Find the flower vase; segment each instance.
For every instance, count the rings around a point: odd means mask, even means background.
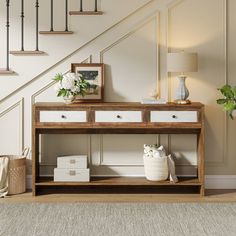
[[[73,103],[75,99],[75,96],[67,96],[69,97],[65,96],[67,97],[63,97],[64,101],[64,103],[68,105]]]

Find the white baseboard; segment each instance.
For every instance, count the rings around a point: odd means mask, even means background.
[[[236,189],[236,175],[206,175],[205,178],[205,188],[208,189]]]
[[[205,188],[208,189],[236,189],[236,175],[206,175],[205,178]],[[26,183],[27,189],[31,189],[32,181],[32,177],[31,175],[27,175],[27,178]]]

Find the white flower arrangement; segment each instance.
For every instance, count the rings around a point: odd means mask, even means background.
[[[150,157],[159,158],[166,157],[166,152],[163,146],[158,147],[157,145],[148,145],[144,144],[144,156],[146,157]]]
[[[87,89],[89,88],[90,84],[85,80],[81,74],[69,73],[68,73],[64,75],[60,74],[58,74],[52,79],[57,82],[54,88],[56,92],[58,97],[67,97],[74,96],[72,97],[79,95],[84,96]]]

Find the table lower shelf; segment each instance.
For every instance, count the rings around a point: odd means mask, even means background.
[[[36,183],[36,186],[92,186],[97,185],[101,186],[105,185],[110,186],[117,186],[115,185],[122,186],[144,186],[142,185],[149,186],[157,186],[164,185],[162,186],[173,185],[183,185],[196,186],[200,186],[201,184],[198,179],[199,178],[193,177],[180,177],[178,182],[174,183],[168,180],[164,181],[148,181],[146,178],[142,177],[91,177],[91,178],[90,182],[54,182],[52,177],[40,177]]]
[[[34,187],[33,195],[36,195],[44,193],[53,193],[57,192],[59,193],[63,192],[70,193],[126,193],[176,193],[194,193],[201,194],[201,188],[203,187],[203,183],[201,183],[197,177],[179,177],[179,182],[175,183],[168,180],[164,181],[149,181],[143,177],[91,177],[90,182],[54,182],[52,177],[38,177]]]

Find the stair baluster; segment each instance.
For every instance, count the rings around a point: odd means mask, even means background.
[[[94,12],[98,12],[97,0],[95,0],[95,7]]]
[[[39,48],[38,43],[39,45],[38,38],[38,14],[39,2],[40,1],[36,0],[35,8],[36,6],[36,46],[35,50],[25,50],[24,43],[24,20],[25,16],[24,11],[24,0],[21,0],[21,16],[20,14],[21,20],[21,50],[17,51],[10,51],[10,54],[15,55],[40,55],[44,54],[44,52],[39,50]]]
[[[83,0],[80,0],[80,12],[83,12]]]
[[[78,11],[70,11],[69,14],[72,15],[103,15],[103,12],[98,10],[98,0],[95,0],[94,5],[94,10],[90,11],[84,10],[83,7],[83,0],[80,0],[80,10]]]
[[[65,30],[63,31],[55,31],[54,28],[54,2],[55,1],[51,0],[51,5],[50,10],[51,14],[50,19],[50,31],[40,31],[39,34],[52,34],[50,35],[55,34],[73,34],[73,32],[71,31],[69,31],[68,26],[68,0],[65,0]]]
[[[10,70],[9,65],[9,29],[10,25],[9,18],[9,14],[10,0],[6,0],[6,70],[8,71]]]
[[[68,0],[65,0],[65,31],[68,31]]]
[[[24,51],[24,0],[21,0],[21,51]]]
[[[50,31],[53,32],[54,31],[53,24],[53,12],[54,14],[53,9],[53,0],[51,0],[51,26]]]

